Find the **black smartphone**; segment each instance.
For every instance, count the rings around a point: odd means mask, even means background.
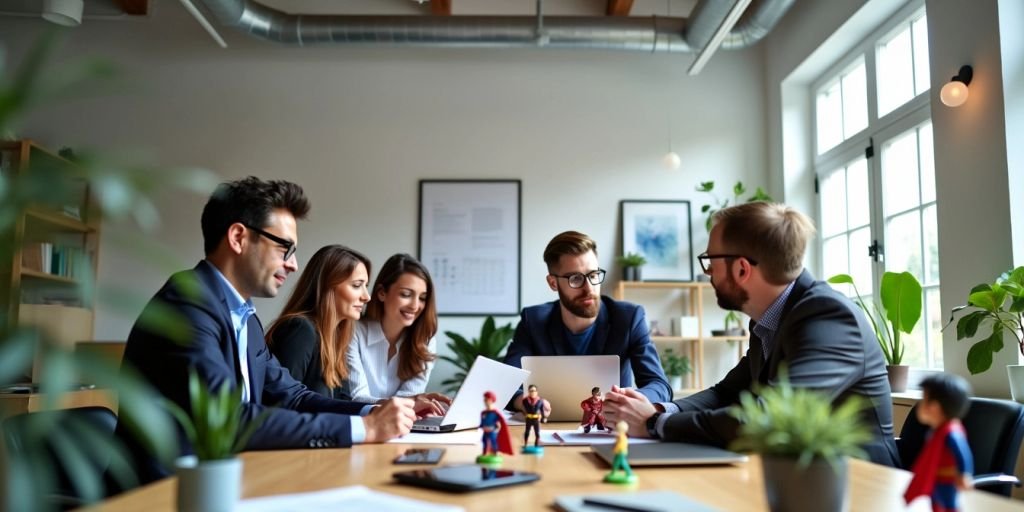
[[[534,473],[503,469],[494,469],[476,465],[457,465],[415,470],[394,473],[393,476],[399,483],[453,492],[466,492],[527,483],[539,480],[541,475]]]
[[[441,459],[445,452],[445,448],[410,448],[393,460],[395,464],[437,464]]]

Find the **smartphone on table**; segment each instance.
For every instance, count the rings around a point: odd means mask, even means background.
[[[541,476],[536,473],[504,469],[494,469],[472,464],[465,465],[443,466],[435,468],[414,470],[394,473],[393,476],[399,483],[453,492],[466,492],[527,483],[539,480]]]

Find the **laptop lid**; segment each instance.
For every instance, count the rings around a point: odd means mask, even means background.
[[[446,414],[442,418],[430,417],[418,420],[413,425],[412,430],[418,432],[445,432],[479,427],[480,421],[480,414],[483,409],[483,394],[487,391],[492,391],[497,397],[496,403],[500,408],[510,400],[520,385],[529,375],[528,371],[480,356],[478,356],[463,382]]]
[[[711,446],[683,443],[663,443],[629,445],[627,459],[630,466],[661,466],[733,464],[747,462],[748,456]],[[602,445],[591,445],[591,450],[611,465],[614,456],[614,444],[604,444]]]
[[[523,380],[523,389],[532,384],[536,385],[540,396],[551,404],[550,421],[570,421],[579,422],[583,418],[580,403],[591,396],[591,389],[596,386],[601,389],[602,395],[610,390],[612,385],[619,385],[619,357],[615,355],[581,355],[579,356],[523,356],[521,362],[522,368],[529,372],[529,378]]]

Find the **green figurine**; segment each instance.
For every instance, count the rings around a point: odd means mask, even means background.
[[[611,470],[604,478],[604,482],[625,485],[637,483],[638,478],[632,471],[628,463],[628,442],[627,433],[629,426],[625,421],[620,421],[616,424],[617,438],[613,449],[614,455]]]

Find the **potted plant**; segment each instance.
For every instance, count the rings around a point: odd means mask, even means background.
[[[642,281],[641,271],[642,265],[646,264],[647,260],[643,255],[636,253],[626,253],[626,254],[617,258],[618,263],[623,267],[623,279],[626,281]]]
[[[178,479],[177,497],[178,509],[196,512],[209,512],[233,510],[241,495],[242,461],[237,456],[262,420],[262,415],[247,423],[242,421],[241,388],[229,386],[226,382],[216,391],[211,391],[194,370],[189,374],[190,415],[172,402],[166,400],[166,406],[182,427],[194,450],[194,455],[182,456],[175,461],[175,468]]]
[[[863,457],[864,453],[860,447],[871,439],[871,434],[861,421],[860,412],[865,403],[858,397],[852,397],[835,408],[826,395],[809,389],[791,387],[783,369],[776,384],[757,389],[758,396],[743,391],[739,404],[731,408],[730,413],[741,422],[738,437],[729,448],[760,453],[767,500],[771,511],[800,511],[845,510],[848,481],[847,456]]]
[[[908,272],[897,273],[888,271],[883,274],[879,289],[882,302],[873,301],[870,308],[864,303],[851,275],[839,274],[827,279],[830,284],[849,284],[853,287],[856,297],[854,301],[864,312],[871,324],[886,361],[891,390],[895,392],[902,392],[906,390],[909,366],[902,364],[905,346],[901,339],[901,333],[910,335],[920,318],[922,310],[922,292],[921,285],[913,275]]]
[[[504,350],[511,340],[514,332],[514,328],[511,323],[496,328],[493,316],[488,316],[482,326],[480,336],[469,341],[462,336],[451,331],[444,332],[452,340],[446,345],[454,356],[441,356],[442,359],[454,365],[458,370],[453,377],[442,381],[442,385],[449,392],[457,392],[471,367],[478,356],[483,356],[493,360],[500,361]]]
[[[683,389],[683,377],[692,371],[690,360],[686,355],[677,355],[672,348],[667,348],[661,356],[661,363],[664,370],[669,379],[670,384],[673,390],[679,390]]]
[[[702,205],[701,212],[705,214],[706,218],[705,223],[706,230],[710,233],[712,218],[714,213],[731,205],[739,204],[741,199],[747,192],[747,188],[741,181],[737,181],[732,190],[733,194],[733,198],[720,198],[714,193],[715,181],[710,181],[702,182],[696,187],[696,191],[707,193],[711,196],[711,202]],[[750,202],[763,201],[770,202],[774,200],[760,187],[757,187],[753,195],[747,198],[745,202]]]
[[[967,366],[972,375],[987,371],[992,365],[993,355],[1004,347],[1004,334],[1009,333],[1011,339],[1017,343],[1019,352],[1024,356],[1024,337],[1021,332],[1024,320],[1024,265],[1006,272],[1001,275],[992,283],[982,283],[972,288],[969,294],[967,304],[953,308],[948,326],[959,312],[969,308],[970,312],[963,315],[957,322],[957,340],[973,338],[980,330],[984,338],[974,343],[967,353]],[[1012,398],[1016,401],[1024,403],[1024,365],[1008,365],[1007,369]]]

